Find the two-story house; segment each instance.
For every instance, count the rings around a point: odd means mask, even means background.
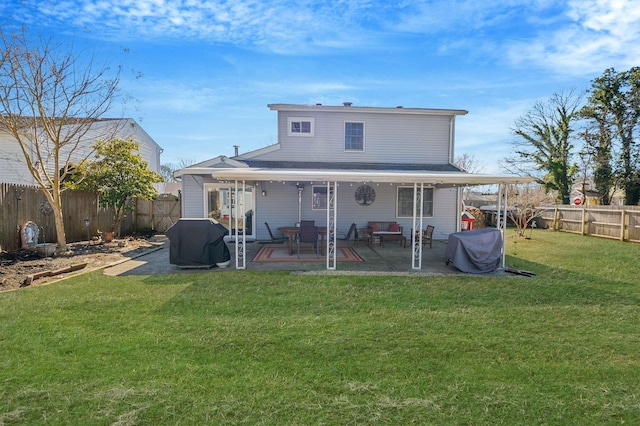
[[[116,138],[125,139],[133,138],[140,145],[140,154],[150,170],[160,172],[160,156],[162,149],[134,119],[128,118],[119,119],[101,119],[93,121],[86,132],[82,134],[77,145],[70,145],[74,151],[69,151],[69,147],[65,147],[60,154],[62,159],[69,155],[72,162],[78,162],[86,158],[91,158],[95,155],[93,147],[98,140],[107,140]],[[9,132],[0,127],[0,183],[8,183],[28,185],[36,185],[35,180],[26,166],[24,156],[19,144]],[[42,150],[42,157],[49,161],[51,168],[53,164],[53,150]],[[71,123],[64,126],[62,130],[72,134],[77,126]],[[29,151],[34,152],[35,147],[27,147]],[[32,160],[36,160],[35,153]]]
[[[513,183],[524,181],[518,177],[468,174],[453,165],[455,141],[455,120],[468,111],[444,109],[360,107],[345,102],[342,106],[270,104],[268,108],[278,112],[278,142],[273,145],[229,158],[220,156],[178,171],[174,175],[182,181],[183,200],[182,211],[185,218],[214,218],[229,228],[229,238],[265,240],[269,238],[264,222],[268,222],[271,227],[292,226],[302,220],[312,220],[329,228],[329,237],[346,233],[352,223],[365,227],[369,221],[395,221],[402,225],[408,238],[411,229],[424,229],[427,224],[435,226],[438,239],[460,230],[462,188],[467,185]]]

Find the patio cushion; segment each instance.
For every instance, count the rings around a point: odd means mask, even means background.
[[[389,231],[392,232],[399,232],[400,228],[400,225],[396,223],[393,223],[389,225]]]
[[[391,232],[396,233],[402,233],[402,226],[394,221],[368,221],[368,227],[371,233],[377,233],[382,232],[387,233]],[[393,232],[390,227],[393,225],[397,226]]]

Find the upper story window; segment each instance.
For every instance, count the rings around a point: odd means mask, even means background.
[[[364,122],[345,122],[345,151],[364,151]]]
[[[287,132],[288,136],[305,136],[309,137],[314,136],[314,123],[314,118],[308,117],[289,117],[287,122],[288,126]]]

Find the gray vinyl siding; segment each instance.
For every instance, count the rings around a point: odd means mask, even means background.
[[[261,240],[269,240],[269,235],[263,222],[268,222],[270,227],[274,234],[278,234],[277,227],[292,226],[298,221],[298,195],[296,187],[296,182],[290,182],[286,183],[276,182],[272,183],[264,182],[262,187],[257,190],[256,201],[255,221],[256,239]],[[305,217],[304,207],[305,191],[303,193],[303,211],[302,216]],[[266,192],[266,196],[260,195],[263,188]]]
[[[354,193],[359,183],[340,182],[338,187],[337,202],[337,229],[339,236],[346,234],[352,223],[356,223],[359,228],[366,227],[369,221],[396,221],[403,226],[404,235],[410,237],[410,230],[413,226],[412,218],[396,218],[396,203],[397,185],[381,184],[374,187],[376,194],[376,199],[374,203],[368,206],[361,206],[355,200]],[[259,189],[256,201],[256,217],[257,240],[265,240],[269,238],[263,222],[268,222],[273,232],[280,226],[293,226],[298,220],[298,201],[297,190],[294,182],[285,183],[277,182],[272,183],[264,182],[262,187],[267,191],[267,196],[261,196]],[[456,231],[456,221],[455,217],[457,198],[457,189],[434,189],[434,216],[424,219],[423,224],[436,226],[434,239],[445,239],[448,234]],[[311,202],[311,187],[306,185],[302,195],[302,220],[314,220],[321,226],[326,225],[326,210],[313,210]]]
[[[411,113],[371,113],[364,111],[302,111],[278,111],[278,149],[263,150],[247,157],[255,160],[335,162],[448,164],[450,160],[450,146],[455,115],[434,115]],[[397,184],[375,184],[376,200],[371,206],[361,206],[355,201],[354,194],[361,182],[339,182],[337,194],[337,230],[339,235],[345,235],[352,223],[356,223],[358,227],[366,227],[369,221],[396,221],[403,226],[405,236],[410,237],[410,231],[413,226],[412,218],[396,218]],[[277,234],[277,227],[292,226],[298,221],[298,193],[295,181],[283,182],[259,182],[255,191],[254,236],[259,240],[267,240],[269,236],[264,223],[268,222],[272,230]],[[434,189],[434,217],[425,218],[423,224],[435,226],[435,239],[443,239],[457,229],[457,189]],[[182,179],[183,185],[183,217],[205,217],[204,206],[204,182],[211,182],[210,177],[184,175]],[[363,122],[365,129],[364,151],[344,152],[344,122]],[[300,182],[305,184],[302,199],[301,219],[314,220],[321,226],[327,225],[326,210],[312,210],[312,183]],[[314,118],[313,136],[288,136],[288,117]],[[217,163],[214,167],[224,167],[229,165]],[[264,189],[266,196],[261,195]]]
[[[196,175],[184,175],[182,178],[182,189],[183,193],[182,202],[182,217],[187,218],[202,218],[206,217],[204,205],[204,189],[205,177]],[[210,178],[208,181],[212,181]]]
[[[314,161],[365,162],[377,162],[400,163],[405,162],[439,164],[445,164],[449,162],[450,123],[453,116],[406,114],[389,115],[372,113],[339,113],[331,112],[297,113],[282,111],[278,113],[279,142],[282,148],[278,151],[261,155],[260,160],[276,160],[307,161],[312,157]],[[364,151],[344,151],[344,125],[345,121],[365,122],[365,134]],[[315,117],[315,137],[287,136],[287,118],[291,117]]]

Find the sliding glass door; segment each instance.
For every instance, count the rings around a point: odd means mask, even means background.
[[[235,229],[237,225],[239,233],[244,233],[248,237],[253,237],[254,221],[254,188],[251,186],[239,187],[237,195],[234,184],[213,184],[204,184],[205,200],[205,210],[207,217],[212,218],[227,228],[229,236],[235,235]],[[244,214],[240,213],[244,210]]]

